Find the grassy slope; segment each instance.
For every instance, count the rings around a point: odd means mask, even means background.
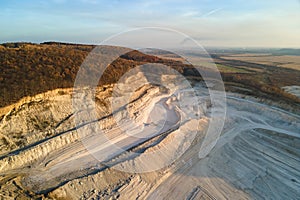
[[[12,104],[21,98],[27,96],[31,96],[39,93],[58,88],[69,88],[74,86],[74,81],[76,77],[78,70],[88,54],[93,50],[94,46],[89,45],[61,44],[56,43],[36,44],[16,44],[13,43],[9,45],[0,45],[0,89],[0,107]],[[138,65],[145,63],[162,63],[171,66],[181,72],[183,72],[184,65],[181,62],[169,60],[143,54],[137,51],[132,51],[118,58],[113,62],[111,64],[104,73],[100,81],[100,84],[114,83],[128,70]],[[111,55],[116,50],[121,47],[111,47],[107,46],[104,50],[107,55]],[[92,66],[91,70],[97,71],[97,66]]]

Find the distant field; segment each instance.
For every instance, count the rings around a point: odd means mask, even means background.
[[[192,52],[188,52],[188,62],[201,67],[213,69],[216,66],[220,72],[227,90],[234,92],[243,93],[249,95],[264,97],[268,99],[272,99],[276,101],[289,102],[293,104],[297,101],[297,106],[300,101],[299,97],[290,91],[283,89],[285,87],[295,86],[299,85],[300,75],[300,56],[298,55],[296,50],[289,51],[277,50],[258,50],[251,52],[244,52],[236,50],[228,51],[229,50],[219,51],[210,51],[209,56]],[[185,59],[170,52],[156,51],[152,51],[151,54],[165,59],[170,59],[184,62]]]
[[[228,73],[250,73],[250,71],[239,67],[233,67],[225,65],[219,64],[217,64],[217,68],[221,71],[219,72]]]
[[[193,64],[195,65],[209,67],[214,67],[215,65],[211,63],[212,59],[211,58],[207,58],[192,56],[190,56],[188,61]],[[249,73],[249,70],[246,70],[241,67],[238,68],[225,65],[221,64],[216,64],[217,67],[220,72],[227,73]],[[153,54],[163,59],[170,59],[178,61],[185,62],[185,59],[183,58],[174,56],[174,54]]]
[[[270,65],[280,67],[288,68],[298,70],[300,70],[300,56],[294,56],[288,55],[276,56],[265,54],[232,54],[234,55],[226,56],[222,56],[221,58],[233,60],[237,60],[255,63],[260,64]]]

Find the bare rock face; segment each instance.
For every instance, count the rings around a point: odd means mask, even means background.
[[[23,99],[19,102],[10,106],[1,109],[2,119],[0,124],[1,128],[1,135],[3,135],[2,142],[1,151],[0,153],[3,154],[21,147],[24,147],[30,144],[51,136],[56,135],[55,131],[60,131],[64,129],[60,126],[62,122],[67,121],[66,117],[71,116],[72,106],[70,96],[73,90],[63,89],[58,89],[53,91],[52,91],[29,98],[29,97]],[[71,125],[66,125],[64,128],[66,128]]]
[[[295,114],[253,101],[235,94],[227,94],[227,111],[225,125],[221,136],[210,153],[204,158],[199,157],[201,146],[206,136],[206,132],[211,119],[211,103],[206,89],[199,84],[192,88],[175,74],[166,75],[159,80],[159,84],[154,84],[153,80],[158,81],[156,77],[139,73],[130,74],[118,83],[104,86],[96,89],[84,88],[80,90],[66,89],[59,89],[23,99],[19,102],[1,109],[0,134],[0,155],[0,198],[11,198],[30,199],[34,198],[51,199],[261,199],[265,198],[278,199],[297,199],[300,194],[300,145],[300,116]],[[79,106],[74,104],[81,96],[85,103]]]

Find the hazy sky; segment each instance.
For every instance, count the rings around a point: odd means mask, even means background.
[[[116,33],[136,27],[151,26],[156,26],[176,29],[189,35],[205,46],[236,47],[300,47],[300,0],[228,0],[224,1],[208,0],[126,0],[44,0],[0,0],[0,42],[15,41],[23,41],[40,42],[49,40],[83,43],[99,43],[104,39]]]

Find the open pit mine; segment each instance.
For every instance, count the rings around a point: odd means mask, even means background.
[[[181,199],[300,199],[300,116],[295,113],[264,103],[253,97],[229,92],[224,97],[225,103],[217,101],[221,91],[210,89],[201,81],[188,81],[175,71],[167,70],[161,76],[142,69],[150,66],[145,65],[124,75],[118,82],[95,87],[60,88],[23,98],[17,102],[1,108],[0,131],[0,199]],[[212,93],[217,99],[211,100]],[[220,130],[220,134],[213,134]],[[158,64],[151,67],[160,67]]]

